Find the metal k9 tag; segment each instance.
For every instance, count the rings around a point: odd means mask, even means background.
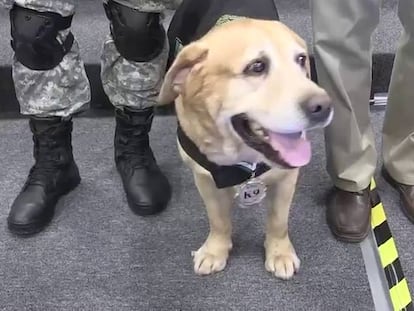
[[[266,196],[267,188],[265,184],[261,180],[257,179],[252,179],[247,182],[239,186],[237,190],[236,197],[238,204],[241,208],[248,208],[255,205],[259,205],[263,200]]]

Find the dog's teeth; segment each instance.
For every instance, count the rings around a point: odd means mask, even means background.
[[[264,130],[262,129],[258,130],[257,133],[258,135],[264,137],[262,138],[266,138],[266,134]]]
[[[261,129],[260,132],[259,136],[262,137],[263,140],[267,142],[271,139],[270,138],[267,132],[263,129]]]
[[[254,131],[261,131],[262,130],[260,126],[256,123],[253,123],[251,126]]]
[[[252,127],[253,132],[258,135],[263,135],[263,130],[259,127]]]
[[[269,136],[266,130],[258,123],[254,121],[251,121],[250,123],[250,127],[251,129],[254,133],[255,134],[260,137],[266,141],[270,140],[269,139]]]
[[[268,134],[262,127],[258,126],[259,127],[254,127],[253,130],[256,135],[262,138],[266,141],[270,140],[269,139],[269,135]]]

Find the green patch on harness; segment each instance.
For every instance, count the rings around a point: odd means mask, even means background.
[[[235,19],[246,18],[246,17],[234,15],[224,15],[218,19],[216,23],[216,27],[217,26],[221,25],[227,22],[235,20]]]
[[[183,49],[183,46],[182,42],[180,38],[176,37],[175,42],[175,56],[177,56],[179,52]]]

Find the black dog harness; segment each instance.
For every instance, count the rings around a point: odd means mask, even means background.
[[[254,169],[252,165],[242,163],[231,166],[220,166],[208,160],[207,158],[184,132],[178,123],[177,130],[177,134],[180,145],[186,153],[190,157],[201,166],[211,173],[218,189],[239,185],[247,181],[253,177],[258,177],[268,171],[270,167],[264,163],[259,163]]]

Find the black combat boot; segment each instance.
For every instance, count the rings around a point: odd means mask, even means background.
[[[31,170],[24,186],[12,205],[10,213],[8,217],[8,226],[11,232],[20,235],[30,235],[42,231],[49,223],[53,218],[55,207],[60,197],[74,189],[80,182],[79,172],[73,158],[71,141],[72,121],[65,121],[58,117],[50,118],[38,118],[32,117],[29,122],[31,130],[33,134],[35,163]]]
[[[153,109],[135,110],[128,108],[124,108],[124,110],[116,109],[115,156],[115,161],[122,180],[128,203],[133,212],[141,216],[153,215],[158,213],[165,209],[171,197],[171,187],[165,175],[162,173],[157,164],[149,143],[149,133],[151,128],[153,117]]]

